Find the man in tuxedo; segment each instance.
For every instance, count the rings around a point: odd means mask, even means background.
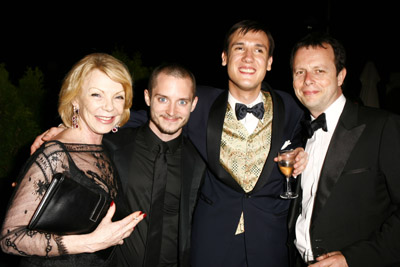
[[[400,148],[400,117],[382,110],[369,108],[357,105],[346,99],[341,89],[346,75],[345,61],[346,57],[344,48],[336,39],[324,34],[312,33],[295,44],[291,57],[294,90],[297,97],[310,112],[311,122],[308,121],[308,139],[305,149],[309,156],[309,162],[297,185],[301,196],[292,203],[289,223],[291,255],[291,266],[305,266],[305,262],[314,266],[400,266]]]
[[[280,172],[274,159],[280,149],[290,143],[293,148],[301,145],[299,136],[302,111],[290,95],[282,91],[275,91],[268,87],[262,85],[267,71],[271,70],[274,41],[270,33],[263,25],[253,21],[241,21],[233,26],[226,35],[224,49],[222,53],[222,65],[227,67],[229,79],[228,83],[229,91],[210,87],[198,86],[197,94],[199,101],[197,106],[185,128],[186,132],[202,156],[207,162],[208,168],[195,212],[192,236],[192,267],[232,266],[288,266],[287,239],[287,216],[290,200],[284,200],[279,196],[284,190],[285,177]],[[302,148],[298,148],[296,175],[300,172],[306,161],[306,156]]]
[[[231,27],[226,36],[222,60],[222,65],[227,67],[229,79],[227,90],[203,86],[197,86],[198,102],[184,131],[206,161],[208,167],[193,220],[191,265],[197,267],[288,266],[287,233],[287,216],[290,200],[281,199],[280,195],[284,189],[285,179],[274,160],[281,147],[296,148],[297,158],[294,175],[298,175],[304,168],[307,161],[307,156],[301,147],[300,124],[303,112],[290,95],[282,91],[274,91],[263,81],[267,71],[271,70],[274,41],[269,31],[260,23],[253,21],[241,21]],[[133,126],[141,123],[139,113],[131,113],[131,120],[126,124]]]

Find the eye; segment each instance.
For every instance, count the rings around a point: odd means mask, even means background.
[[[299,76],[303,74],[305,72],[301,70],[297,70],[299,71],[295,71],[294,74],[295,76]]]
[[[179,100],[179,104],[181,105],[185,105],[189,102],[186,100]]]
[[[91,96],[94,97],[100,97],[102,96],[98,93],[92,93]]]
[[[167,102],[167,99],[164,97],[159,97],[158,100],[159,102],[163,103]]]
[[[123,100],[125,99],[123,95],[120,95],[116,96],[116,99]]]
[[[232,50],[237,51],[242,51],[245,49],[241,46],[236,46],[232,48],[234,49]]]

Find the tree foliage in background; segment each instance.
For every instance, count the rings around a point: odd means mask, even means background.
[[[16,167],[22,164],[22,162],[18,162],[21,157],[17,155],[21,153],[21,149],[32,143],[33,139],[40,133],[40,124],[42,101],[44,96],[43,85],[43,74],[38,68],[34,69],[28,68],[25,74],[19,81],[19,86],[16,86],[10,82],[9,75],[4,64],[0,64],[0,141],[0,179],[11,175],[15,175],[14,170]],[[27,159],[29,150],[25,150]],[[17,178],[15,177],[8,177],[11,179]]]
[[[44,86],[43,88],[44,79],[42,71],[37,67],[33,69],[28,67],[27,71],[26,71],[24,76],[19,80],[19,92],[21,100],[26,107],[31,111],[35,117],[35,119],[39,124],[39,126],[42,126],[42,118],[44,118],[43,114],[45,105],[44,106],[45,93]]]
[[[134,53],[132,57],[129,56],[123,49],[119,48],[115,48],[114,52],[111,54],[116,58],[117,58],[122,61],[126,65],[129,70],[133,80],[133,83],[136,84],[137,82],[141,82],[147,80],[153,68],[144,66],[142,60],[141,53],[139,52]]]
[[[144,96],[143,92],[147,87],[147,82],[150,75],[154,67],[148,67],[144,66],[141,53],[137,52],[130,56],[121,48],[115,48],[112,54],[115,58],[117,58],[122,61],[126,65],[129,70],[132,77],[133,83],[134,97],[132,105],[132,109],[137,109],[135,110],[144,109],[148,109],[144,102]]]

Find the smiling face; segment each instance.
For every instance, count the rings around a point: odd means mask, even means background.
[[[227,67],[229,78],[229,89],[232,94],[238,94],[242,91],[252,92],[253,91],[257,93],[261,90],[261,84],[265,76],[267,71],[271,70],[271,67],[273,59],[269,55],[269,44],[267,35],[262,31],[250,31],[244,34],[238,29],[230,38],[230,40],[227,52],[222,52],[222,65]]]
[[[163,141],[169,141],[179,136],[182,132],[182,128],[187,122],[197,103],[197,97],[193,97],[193,85],[190,78],[179,78],[161,73],[157,76],[156,86],[152,89],[151,96],[148,90],[145,90],[145,102],[150,108],[150,120],[149,125],[153,132]]]
[[[293,85],[296,96],[300,101],[311,113],[315,117],[317,117],[327,109],[342,93],[341,87],[346,75],[346,69],[344,68],[338,74],[335,65],[333,49],[330,45],[326,44],[326,48],[318,46],[316,47],[303,47],[297,50],[293,62]]]
[[[124,109],[125,99],[125,92],[121,84],[113,81],[104,73],[96,69],[89,73],[83,82],[80,93],[72,103],[79,109],[79,130],[84,132],[85,135],[90,136],[94,138],[98,138],[111,131],[113,127],[119,123],[121,115]]]

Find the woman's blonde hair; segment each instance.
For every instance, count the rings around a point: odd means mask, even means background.
[[[133,94],[132,85],[132,78],[127,68],[124,63],[110,55],[103,53],[94,53],[86,56],[74,65],[65,78],[62,85],[59,95],[59,101],[58,112],[65,126],[70,127],[72,126],[73,107],[72,102],[80,93],[82,88],[81,87],[84,80],[90,72],[97,69],[103,72],[112,80],[122,85],[125,93],[125,101],[124,108],[119,125],[121,126],[129,120],[130,114],[130,110],[132,103]]]

